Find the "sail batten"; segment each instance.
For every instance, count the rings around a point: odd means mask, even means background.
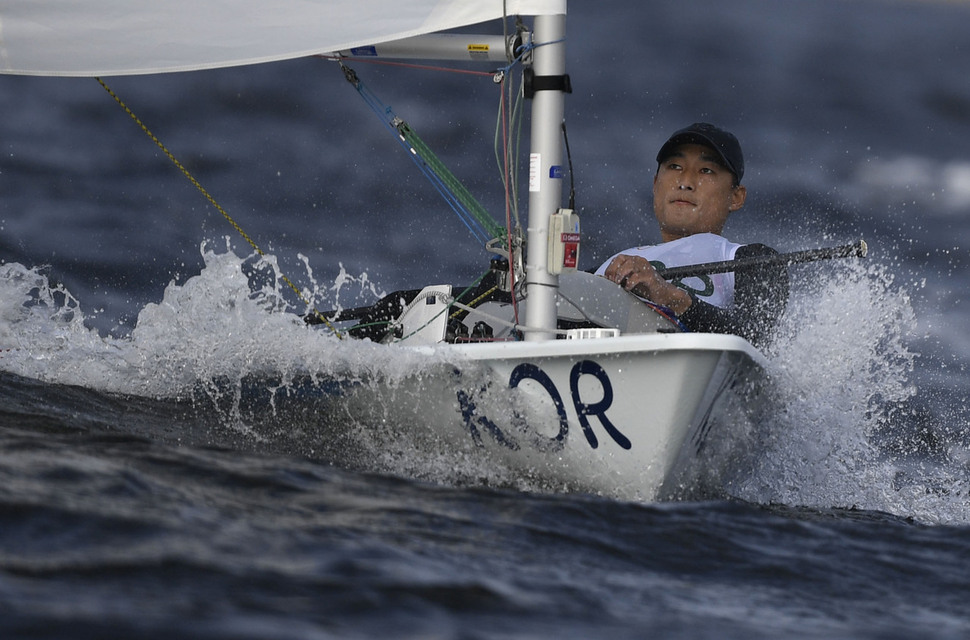
[[[208,69],[276,61],[339,51],[462,27],[501,18],[505,11],[510,15],[552,15],[565,13],[567,0],[437,0],[275,0],[271,2],[243,2],[236,0],[7,0],[0,0],[0,73],[51,76],[106,76],[147,74]]]

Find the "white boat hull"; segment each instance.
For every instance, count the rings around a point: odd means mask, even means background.
[[[438,452],[443,447],[462,455],[483,456],[487,463],[509,470],[515,477],[535,479],[542,488],[596,493],[624,499],[653,500],[677,493],[692,460],[703,446],[724,391],[741,382],[760,379],[764,357],[747,342],[737,336],[683,333],[634,335],[600,339],[558,340],[542,342],[507,342],[409,347],[437,359],[446,350],[448,364],[424,370],[391,387],[364,384],[348,394],[353,413],[373,424],[392,422],[407,424],[412,446]]]

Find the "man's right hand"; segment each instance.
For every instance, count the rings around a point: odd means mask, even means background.
[[[644,257],[621,254],[614,259],[604,272],[604,277],[618,284],[626,290],[637,296],[667,307],[679,315],[685,312],[692,304],[692,300],[687,292],[661,278],[656,269]]]

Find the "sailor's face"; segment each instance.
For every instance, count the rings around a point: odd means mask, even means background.
[[[747,190],[742,186],[733,186],[734,176],[731,171],[719,163],[714,151],[706,146],[695,144],[684,144],[675,148],[674,152],[659,165],[654,181],[654,212],[660,226],[661,234],[664,242],[700,233],[713,233],[720,234],[730,213],[743,206]]]

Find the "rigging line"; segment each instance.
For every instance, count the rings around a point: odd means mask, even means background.
[[[498,286],[494,286],[489,289],[473,300],[467,303],[469,307],[475,308],[475,305],[489,296],[493,293],[498,290]],[[462,309],[451,314],[450,319],[454,319],[460,314]],[[459,300],[461,296],[461,294],[454,299]]]
[[[264,253],[241,227],[174,155],[148,128],[128,106],[100,77],[95,77],[97,81],[118,104],[181,172],[202,194],[206,199],[229,223],[252,248],[261,257],[265,257]],[[343,338],[339,332],[307,299],[291,280],[284,273],[280,272],[280,277],[312,312],[324,322],[338,338]]]
[[[511,50],[507,49],[507,57],[510,61],[508,65],[496,71],[493,77],[502,87],[500,109],[497,115],[496,127],[494,139],[494,147],[497,164],[504,183],[507,188],[511,185],[512,208],[517,226],[521,227],[518,203],[518,154],[522,119],[520,107],[523,95],[523,89],[520,82],[520,87],[517,92],[510,84],[506,85],[506,81],[511,77],[513,67],[521,61],[524,53],[518,57],[513,59]],[[510,128],[515,130],[515,146],[513,150],[511,139],[505,138],[505,145],[500,142],[501,121],[507,92],[510,97],[515,92],[516,98],[513,102],[509,96],[508,102],[512,104],[511,111],[506,117]],[[511,169],[503,168],[503,159],[499,157],[501,147],[503,154],[507,156],[511,155]],[[506,31],[505,38],[508,43],[508,36]],[[525,44],[520,49],[525,49]]]
[[[506,54],[506,62],[510,61],[512,57],[511,55],[508,28],[508,11],[507,0],[503,0],[502,7],[503,5],[503,16],[502,20],[503,30],[503,41],[505,42]]]
[[[494,234],[485,229],[481,221],[476,217],[465,207],[461,197],[455,192],[462,186],[454,180],[446,180],[422,155],[415,147],[420,146],[416,138],[408,137],[405,141],[405,145],[415,162],[439,193],[457,214],[466,227],[479,242],[486,244]]]
[[[521,226],[518,215],[516,175],[516,158],[512,151],[509,136],[509,129],[513,127],[517,111],[513,106],[510,112],[505,105],[511,103],[512,87],[506,84],[510,76],[504,74],[500,83],[500,99],[498,111],[496,117],[495,133],[493,143],[496,162],[499,172],[506,190],[507,204],[511,204],[517,225]]]
[[[331,61],[352,60],[356,63],[361,63],[377,65],[391,66],[423,70],[482,76],[492,76],[494,72],[486,71],[479,71],[449,67],[417,64],[415,63],[406,63],[387,60],[382,60],[360,57],[338,56],[332,55],[317,55],[316,57]]]
[[[475,312],[485,318],[497,323],[509,327],[514,331],[542,333],[550,331],[549,329],[545,329],[538,327],[531,327],[527,325],[523,325],[516,322],[514,323],[485,312],[479,309],[473,308],[458,302],[453,302],[452,306],[471,312]],[[567,330],[557,329],[550,330],[557,335],[564,336],[568,335]]]
[[[575,211],[575,185],[572,160],[568,139],[567,128],[565,119],[562,120],[561,127],[568,162],[570,182],[570,187],[568,204],[568,208]]]
[[[439,298],[443,301],[445,305],[443,309],[430,318],[423,324],[406,335],[401,336],[397,341],[402,342],[419,333],[424,329],[429,326],[438,318],[449,310],[454,303],[454,299],[449,295],[439,291],[431,291],[426,294],[418,297],[402,312],[401,317],[411,309],[413,304],[419,300],[425,300],[431,298]]]
[[[446,304],[446,308],[441,311],[406,336],[403,336],[397,340],[402,341],[418,333],[425,328],[429,326],[432,322],[450,309],[464,296],[475,288],[490,273],[486,271],[456,296],[437,291],[431,291],[424,293],[419,293],[402,311],[396,319],[385,323],[390,325],[395,323],[422,300],[430,298],[442,298]],[[498,287],[493,287],[469,303],[469,305],[473,305],[495,291]],[[453,313],[449,318],[453,319],[461,310]],[[369,325],[357,325],[356,328]],[[381,323],[370,323],[375,325]]]
[[[453,296],[440,291],[431,291],[419,293],[405,308],[398,317],[398,320],[404,317],[404,315],[422,301],[431,298],[439,298],[443,300],[446,306],[423,324],[405,336],[400,337],[397,341],[403,341],[418,333],[430,325],[435,320],[454,306],[458,305],[458,300],[474,288],[490,273],[486,271],[470,285],[461,292],[457,296]],[[470,303],[471,304],[485,297],[486,293]],[[495,290],[494,286],[488,293]],[[471,309],[465,306],[465,310],[471,310]],[[393,324],[397,321],[393,321],[388,324]]]
[[[517,196],[517,191],[514,184],[510,185],[510,181],[513,179],[509,164],[509,144],[507,135],[503,141],[504,170],[503,179],[505,188],[506,208],[506,224],[508,232],[508,244],[511,273],[514,273],[514,266],[512,258],[511,217],[511,209],[515,209],[516,221],[518,225]],[[513,49],[514,45],[509,36],[508,0],[503,0],[503,16],[502,20],[503,32],[503,41],[505,45],[505,52],[507,65],[505,70],[501,71],[500,101],[502,110],[504,113],[506,89],[511,93],[511,84],[507,87],[505,83],[509,77],[511,67],[515,60]],[[498,152],[498,129],[496,128],[496,156]],[[516,23],[517,34],[520,35],[522,31],[518,31],[519,23]],[[506,118],[503,117],[503,131]]]
[[[522,47],[523,50],[532,50],[543,46],[547,46],[564,42],[567,41],[565,37],[545,42],[524,44]]]
[[[519,202],[520,153],[521,147],[522,111],[521,107],[523,99],[523,82],[520,74],[518,90],[510,86],[508,90],[511,106],[511,112],[508,118],[510,130],[510,137],[506,143],[507,153],[510,158],[509,180],[511,185],[512,211],[516,227],[521,228],[522,224],[520,215]],[[514,95],[514,101],[510,98]]]
[[[513,86],[508,80],[513,77],[512,68],[520,61],[521,57],[515,57],[508,27],[507,3],[503,0],[503,40],[506,45],[506,60],[508,64],[494,73],[493,80],[500,85],[500,98],[493,143],[496,161],[504,188],[506,215],[506,235],[505,239],[509,265],[509,283],[512,294],[512,306],[515,319],[518,323],[518,302],[515,296],[516,246],[513,240],[512,216],[514,212],[517,229],[521,229],[518,207],[518,188],[516,180],[517,168],[517,159],[513,154],[512,144],[509,137],[510,129],[514,128],[517,109],[512,103]],[[522,23],[516,22],[516,29],[520,27]]]
[[[552,41],[539,43],[527,42],[520,45],[517,50],[517,55],[507,65],[496,70],[496,73],[509,73],[512,67],[518,64],[522,63],[527,54],[540,47],[565,42],[565,38]]]
[[[485,244],[493,237],[497,235],[501,236],[501,229],[491,220],[486,211],[474,198],[460,182],[408,126],[406,122],[396,116],[391,108],[383,103],[359,78],[356,73],[341,60],[336,60],[347,79],[388,129],[396,135],[404,148],[410,152],[411,158],[447,202],[476,239]],[[407,130],[402,132],[402,126]]]
[[[394,123],[400,120],[394,113],[392,109],[384,104],[358,77],[355,72],[341,61],[337,60],[346,78],[355,88],[365,102],[378,117],[387,129],[394,135],[409,154],[415,164],[449,205],[476,240],[484,243],[489,239],[486,230],[471,215],[456,196],[450,192],[447,186],[422,157],[404,137]]]
[[[501,237],[504,231],[491,217],[485,208],[481,205],[461,182],[420,138],[406,122],[396,122],[398,133],[409,146],[410,150],[433,174],[434,180],[447,190],[447,196],[468,216],[478,223],[480,229],[487,233],[486,237],[479,239],[486,243],[492,237]]]
[[[515,294],[515,273],[516,265],[515,252],[516,248],[513,243],[511,216],[511,202],[510,179],[508,126],[506,106],[506,93],[505,86],[508,76],[504,76],[501,89],[501,122],[502,126],[505,187],[506,209],[506,226],[509,266],[509,286],[512,293],[512,302],[513,314],[516,325],[519,321],[519,313],[517,300]]]

